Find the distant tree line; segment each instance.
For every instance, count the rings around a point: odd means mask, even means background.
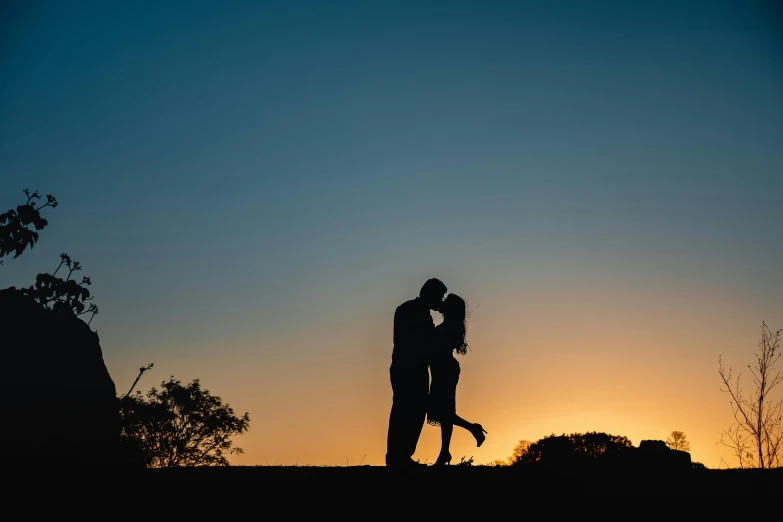
[[[626,437],[596,432],[589,432],[547,436],[534,443],[520,442],[511,458],[511,466],[548,465],[566,466],[570,467],[591,463],[603,463],[615,455],[621,454],[634,446]]]

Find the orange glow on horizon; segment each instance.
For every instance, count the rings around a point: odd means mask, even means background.
[[[729,306],[718,296],[709,294],[669,299],[665,293],[645,294],[647,299],[632,306],[627,296],[601,288],[602,298],[582,301],[566,293],[529,296],[532,303],[520,308],[505,302],[485,302],[472,317],[468,335],[472,350],[460,359],[462,369],[457,398],[458,413],[469,421],[481,423],[489,433],[481,449],[467,432],[456,428],[451,450],[455,463],[463,456],[473,457],[476,464],[509,458],[520,439],[532,442],[551,434],[597,431],[628,437],[636,447],[645,439],[665,440],[672,430],[684,431],[692,445],[692,459],[714,469],[722,465],[721,458],[732,464],[730,451],[716,443],[732,419],[727,399],[720,391],[716,360],[720,352],[734,368],[751,362],[760,320],[740,307]],[[156,384],[165,372],[183,380],[200,377],[203,386],[224,399],[239,413],[250,412],[250,432],[234,440],[246,453],[232,458],[236,465],[308,465],[383,464],[391,392],[388,376],[390,349],[388,318],[368,309],[358,323],[340,322],[325,337],[322,330],[299,331],[284,346],[284,354],[308,353],[316,345],[322,349],[301,360],[271,356],[249,338],[225,344],[225,356],[213,362],[207,349],[192,349],[189,357],[154,361],[158,377],[145,375],[140,390]],[[440,429],[425,424],[415,458],[432,463],[439,451]],[[133,377],[115,372],[119,389]],[[565,315],[571,319],[563,326],[558,318]]]

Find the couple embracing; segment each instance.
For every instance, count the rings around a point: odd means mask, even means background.
[[[393,396],[388,432],[386,462],[387,467],[410,467],[425,466],[412,459],[425,421],[441,428],[441,451],[434,465],[444,465],[451,461],[449,449],[454,425],[469,431],[475,437],[478,447],[484,442],[486,432],[480,424],[471,423],[457,415],[455,399],[460,367],[453,353],[464,355],[468,348],[466,341],[466,301],[454,294],[447,294],[447,287],[440,280],[432,278],[423,285],[417,298],[408,301],[396,308],[394,319],[394,344],[390,374]],[[443,322],[436,327],[429,310],[439,311],[443,316]]]

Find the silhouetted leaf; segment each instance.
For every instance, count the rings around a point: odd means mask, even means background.
[[[0,215],[0,224],[7,223],[5,222],[9,222],[12,220],[16,217],[16,212],[12,209],[11,208],[8,212],[1,214]]]

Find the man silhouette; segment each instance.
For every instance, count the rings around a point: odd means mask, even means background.
[[[390,415],[387,442],[386,465],[397,467],[412,467],[421,465],[412,459],[425,421],[429,384],[428,355],[435,327],[429,310],[438,310],[448,289],[440,280],[432,278],[425,282],[420,291],[419,296],[398,306],[394,314],[393,348],[390,378],[393,394],[393,402]]]

